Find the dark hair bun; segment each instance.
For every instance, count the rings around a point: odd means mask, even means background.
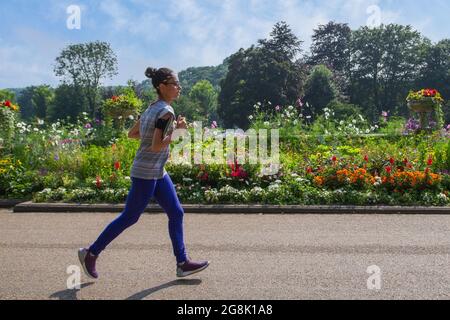
[[[149,67],[149,68],[146,69],[145,76],[149,78],[154,78],[157,72],[157,69]]]

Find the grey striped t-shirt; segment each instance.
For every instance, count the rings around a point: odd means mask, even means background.
[[[173,108],[164,101],[160,100],[148,107],[141,117],[140,132],[141,143],[136,155],[131,171],[130,177],[150,180],[163,178],[166,173],[164,167],[169,157],[170,149],[169,145],[159,152],[150,152],[151,148],[157,120],[160,119],[169,113],[171,114],[168,127],[164,136],[170,135],[174,129],[174,124],[175,114]]]

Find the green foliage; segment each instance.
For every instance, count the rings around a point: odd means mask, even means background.
[[[103,78],[110,78],[117,74],[117,58],[115,54],[108,43],[96,41],[91,43],[71,45],[65,48],[56,59],[56,64],[54,70],[56,76],[62,77],[64,81],[69,83],[77,87],[83,88],[93,117],[98,116],[98,105],[97,101],[100,83]]]
[[[3,101],[10,101],[14,103],[16,101],[16,97],[15,93],[9,90],[5,89],[1,89],[0,92],[0,102]]]
[[[336,72],[341,73],[348,72],[350,60],[350,44],[352,32],[348,24],[331,22],[330,22],[325,25],[319,25],[317,29],[315,29],[312,39],[310,63],[313,65],[324,64]]]
[[[213,120],[215,117],[217,106],[217,97],[218,95],[211,83],[207,80],[201,80],[194,85],[191,90],[189,94],[190,99],[196,104],[198,105],[199,109],[195,120]]]
[[[302,42],[296,37],[285,23],[281,22],[275,25],[269,39],[258,41],[258,46],[252,46],[246,50],[242,49],[229,58],[228,74],[221,84],[221,91],[219,95],[219,104],[218,113],[226,127],[237,127],[247,128],[249,124],[248,117],[254,112],[250,107],[259,101],[271,102],[275,105],[284,105],[295,104],[301,93],[302,83],[302,68],[300,64],[293,61],[296,55],[301,51],[300,47]]]
[[[118,130],[123,130],[126,122],[127,118],[136,118],[140,112],[143,105],[142,101],[137,97],[133,88],[129,85],[130,86],[122,90],[123,94],[119,96],[114,96],[109,99],[105,100],[103,106],[102,110],[105,116],[106,116],[107,124],[111,124]]]
[[[322,112],[323,109],[332,101],[338,96],[338,92],[332,78],[333,78],[333,74],[325,65],[319,65],[314,67],[306,82],[305,89],[305,95],[304,99],[309,105],[309,110],[311,115],[314,116]]]

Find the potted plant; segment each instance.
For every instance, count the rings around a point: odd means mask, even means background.
[[[439,92],[435,89],[423,89],[416,92],[412,91],[409,94],[407,98],[408,108],[412,111],[419,114],[420,122],[420,129],[423,130],[430,131],[429,120],[430,116],[434,111],[437,128],[440,129],[444,124],[442,105],[444,100]]]
[[[143,104],[141,100],[135,95],[134,91],[127,88],[124,94],[118,96],[114,96],[111,98],[104,101],[103,108],[104,113],[106,116],[108,121],[111,121],[116,129],[123,129],[126,119],[131,116],[136,116],[139,112]]]

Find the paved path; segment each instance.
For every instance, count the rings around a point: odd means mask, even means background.
[[[67,267],[78,264],[76,249],[91,242],[116,215],[105,213],[52,214],[48,213],[14,213],[8,210],[0,210],[0,299],[174,299],[178,300],[247,299],[450,299],[450,216],[360,215],[185,215],[186,243],[192,258],[208,258],[213,262],[208,269],[187,280],[176,280],[174,263],[167,231],[167,218],[163,215],[144,215],[138,223],[119,237],[100,257],[98,267],[102,279],[93,282],[82,275],[82,290],[68,290],[66,285],[68,276]],[[373,264],[381,269],[381,290],[368,290],[367,283],[370,276],[366,269]],[[377,285],[376,279],[370,283]]]

